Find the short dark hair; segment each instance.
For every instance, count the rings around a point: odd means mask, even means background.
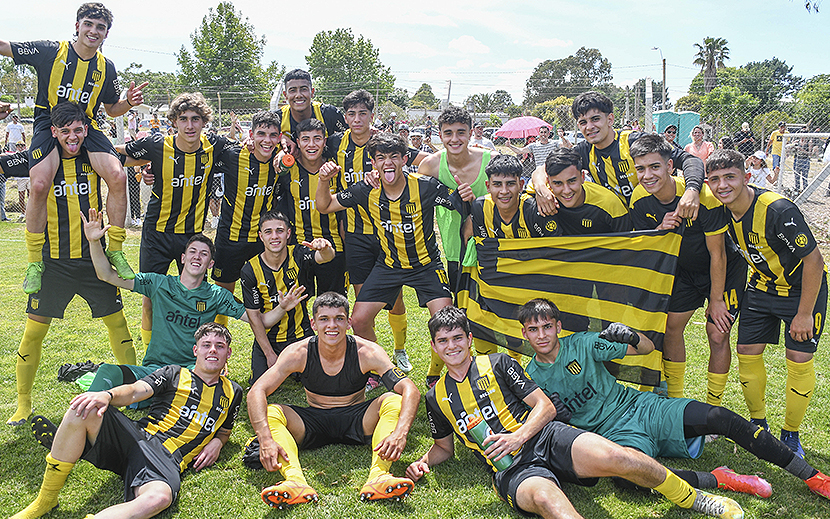
[[[440,130],[445,124],[450,125],[448,124],[460,123],[465,124],[471,128],[472,126],[472,117],[466,109],[454,106],[450,106],[442,112],[438,118],[438,126]]]
[[[677,126],[673,124],[669,124],[669,125],[665,127],[664,132],[665,132],[671,128],[674,128],[676,132],[678,129],[678,127]]]
[[[284,222],[289,230],[293,226],[287,216],[280,211],[276,210],[273,210],[268,212],[261,216],[259,224],[260,228],[268,221],[276,220]]]
[[[188,249],[191,244],[195,242],[199,242],[203,243],[208,246],[210,253],[211,257],[210,258],[211,260],[215,258],[216,249],[214,244],[212,240],[207,236],[201,233],[199,233],[190,237],[186,244],[184,248],[183,253]]]
[[[523,326],[530,322],[541,319],[551,319],[555,321],[560,321],[560,311],[552,301],[544,298],[537,298],[529,301],[520,307],[517,313],[517,319]]]
[[[734,149],[735,147],[734,143],[731,137],[729,136],[725,136],[721,137],[720,142],[722,145],[724,149]]]
[[[359,104],[363,104],[370,112],[374,110],[375,104],[374,98],[371,93],[363,89],[359,89],[351,92],[345,96],[342,103],[344,111],[346,111]]]
[[[632,159],[644,156],[650,153],[658,153],[663,160],[667,161],[671,158],[673,150],[672,146],[665,139],[661,134],[646,134],[639,137],[630,147],[630,155]]]
[[[254,130],[261,126],[268,127],[273,127],[279,130],[281,127],[281,120],[274,111],[264,110],[254,114],[252,117],[252,130]]]
[[[578,95],[574,100],[572,104],[572,114],[575,120],[592,109],[596,109],[603,113],[608,114],[613,113],[613,103],[611,99],[602,93],[595,91],[589,91]]]
[[[297,124],[296,129],[296,133],[299,137],[299,134],[304,132],[319,131],[325,136],[326,134],[326,128],[323,122],[317,119],[313,118],[309,118],[302,121]]]
[[[322,307],[333,308],[340,308],[344,309],[347,317],[349,316],[349,303],[347,297],[340,293],[329,291],[317,296],[312,307],[312,315],[316,316],[318,309]]]
[[[80,121],[87,125],[87,119],[83,110],[77,104],[70,102],[65,102],[57,104],[51,111],[50,116],[52,126],[59,128],[67,126],[77,121]]]
[[[708,158],[705,163],[707,176],[711,172],[724,169],[735,168],[739,170],[742,174],[745,173],[744,155],[733,149],[716,149]]]
[[[304,70],[298,68],[290,71],[284,76],[284,83],[286,84],[292,80],[306,80],[311,86],[312,80],[310,73]]]
[[[96,19],[102,19],[106,24],[108,29],[112,27],[113,16],[110,10],[105,7],[102,3],[96,2],[89,2],[81,5],[77,11],[76,22],[80,22],[83,18]]]
[[[548,176],[555,176],[571,166],[575,167],[581,172],[583,168],[583,162],[580,154],[571,148],[557,148],[549,154],[545,161],[545,171]]]
[[[230,332],[224,325],[211,321],[203,324],[198,328],[194,334],[195,341],[197,342],[204,336],[211,334],[222,336],[226,341],[227,345],[230,346],[232,339]]]
[[[521,177],[523,172],[521,164],[516,156],[507,154],[500,154],[493,157],[489,162],[485,168],[485,172],[489,180],[494,175],[517,177]]]
[[[433,342],[437,333],[442,330],[452,330],[456,328],[461,328],[465,334],[470,334],[469,320],[464,312],[451,304],[442,308],[431,317],[428,322],[428,326]]]
[[[372,136],[368,142],[366,148],[371,158],[374,158],[377,152],[386,153],[390,154],[396,152],[400,153],[404,157],[408,151],[408,147],[406,143],[400,135],[391,133],[381,132]]]

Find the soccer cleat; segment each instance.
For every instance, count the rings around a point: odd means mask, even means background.
[[[433,388],[437,383],[440,377],[438,376],[432,376],[428,375],[427,377],[426,375],[426,386],[428,390]]]
[[[771,485],[765,480],[757,476],[738,474],[724,465],[713,470],[712,473],[716,477],[719,488],[725,489],[736,492],[740,492],[754,495],[759,497],[766,498],[770,497],[772,493]]]
[[[803,459],[805,454],[800,442],[799,437],[799,431],[789,431],[782,429],[780,439],[788,448],[794,452],[796,456]]]
[[[315,490],[306,484],[301,482],[286,480],[279,484],[268,487],[262,490],[261,495],[262,500],[268,505],[275,508],[282,509],[292,505],[301,504],[312,502],[317,502],[319,498]]]
[[[360,491],[360,501],[372,501],[389,499],[393,499],[399,501],[409,495],[414,487],[414,483],[409,478],[401,478],[395,477],[389,474],[385,474],[370,482],[365,483]]]
[[[405,350],[394,350],[394,356],[395,362],[398,368],[407,373],[412,372],[413,367]]]
[[[119,277],[126,280],[130,280],[135,278],[135,274],[133,270],[130,266],[125,256],[123,251],[117,251],[107,250],[106,255],[110,263],[115,269]]]
[[[379,387],[381,384],[379,377],[371,372],[367,381],[365,388],[365,392],[369,392]]]
[[[819,471],[817,474],[809,478],[805,481],[811,491],[824,497],[830,499],[830,477]]]
[[[36,440],[48,450],[51,450],[55,434],[57,430],[57,426],[44,416],[40,415],[35,415],[31,421],[31,428]]]
[[[725,519],[743,519],[744,513],[740,505],[736,502],[728,497],[711,494],[700,490],[696,490],[697,495],[691,509],[702,514]]]
[[[39,292],[41,288],[41,280],[44,269],[44,264],[41,260],[40,262],[30,262],[27,267],[23,284],[23,289],[26,294],[33,294]]]
[[[750,418],[750,423],[759,427],[767,431],[768,432],[770,432],[770,428],[765,418],[755,419],[757,418]]]

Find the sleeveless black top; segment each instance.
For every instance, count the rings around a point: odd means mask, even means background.
[[[317,335],[309,339],[306,365],[304,370],[300,375],[300,380],[305,389],[313,393],[326,396],[346,396],[351,395],[364,388],[369,378],[369,373],[362,373],[360,368],[356,342],[355,338],[351,335],[346,335],[347,345],[344,362],[340,372],[333,376],[328,375],[323,369],[320,362]]]

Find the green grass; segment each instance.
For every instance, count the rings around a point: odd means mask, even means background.
[[[179,500],[159,518],[278,518],[332,517],[345,518],[387,517],[394,518],[472,517],[519,518],[494,493],[484,467],[464,447],[457,445],[455,458],[439,466],[418,483],[412,495],[402,503],[362,504],[357,495],[368,474],[370,449],[337,445],[299,454],[308,479],[320,495],[321,502],[284,511],[271,510],[259,500],[259,490],[278,481],[279,475],[245,469],[240,458],[245,442],[253,435],[244,406],[229,442],[215,466],[198,473],[186,472]],[[55,381],[58,366],[68,362],[113,360],[103,323],[91,319],[85,303],[78,297],[70,305],[63,320],[54,320],[44,343],[43,356],[35,383],[35,412],[59,421],[77,387]],[[708,471],[725,463],[739,472],[760,474],[771,482],[775,494],[768,500],[735,494],[730,495],[743,505],[747,517],[825,518],[830,512],[830,503],[810,493],[800,480],[721,439],[709,445],[699,460],[660,460],[672,466]],[[25,261],[22,224],[0,223],[0,336],[0,418],[4,420],[14,412],[16,351],[24,328],[26,298],[20,287]],[[0,515],[15,513],[34,499],[41,481],[46,451],[36,443],[28,427],[13,428],[0,424]],[[594,488],[566,487],[566,491],[582,515],[593,518],[690,518],[698,515],[678,508],[661,497],[616,489],[607,479]],[[121,501],[123,484],[118,476],[96,469],[83,460],[77,465],[61,494],[60,507],[47,518],[78,518]],[[801,432],[809,463],[826,472],[830,470],[830,435],[828,428],[827,374],[830,363],[820,349],[816,361],[818,385]],[[409,313],[408,350],[415,368],[411,376],[419,388],[423,388],[429,352],[426,309],[419,309],[413,292],[406,290],[405,297]],[[708,354],[701,312],[694,316],[686,334],[688,343],[687,396],[700,399],[705,395],[705,367]],[[767,362],[769,377],[767,397],[768,418],[776,434],[783,421],[783,386],[786,377],[782,346],[769,347]],[[243,385],[248,375],[252,334],[245,323],[231,322],[234,353],[230,362],[231,376]],[[422,404],[401,461],[393,465],[393,472],[399,475],[432,444]],[[131,293],[123,294],[127,317],[140,356],[144,349],[138,332],[140,296]],[[725,400],[727,406],[746,416],[734,361]],[[305,403],[301,387],[290,380],[271,397],[273,402]],[[380,343],[391,352],[391,335],[383,312],[376,321]],[[125,249],[132,264],[137,267],[139,235],[130,231]]]

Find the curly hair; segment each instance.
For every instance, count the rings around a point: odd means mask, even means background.
[[[175,123],[179,116],[183,113],[190,110],[199,114],[205,124],[209,123],[212,118],[212,110],[204,96],[198,91],[193,93],[184,93],[177,96],[170,105],[167,116],[171,123]]]

